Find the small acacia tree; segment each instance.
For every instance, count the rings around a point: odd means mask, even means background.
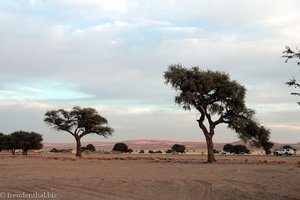
[[[56,130],[61,131],[66,131],[74,137],[76,141],[76,156],[81,158],[81,138],[89,134],[95,134],[106,137],[112,135],[113,129],[105,125],[109,122],[105,118],[98,114],[98,112],[93,108],[83,108],[76,106],[71,111],[63,110],[65,109],[51,110],[46,112],[44,120],[49,126]]]
[[[200,70],[197,66],[190,69],[185,68],[180,64],[176,65],[170,65],[168,69],[164,74],[166,84],[170,84],[174,89],[178,91],[178,94],[175,98],[175,103],[182,105],[184,110],[190,110],[193,108],[200,112],[200,116],[197,121],[200,128],[204,134],[206,139],[208,154],[207,162],[211,163],[216,161],[214,156],[213,137],[215,133],[215,127],[218,125],[223,123],[228,125],[228,127],[234,130],[241,135],[245,133],[244,129],[247,123],[252,120],[254,114],[253,110],[247,108],[245,104],[245,95],[246,89],[237,82],[230,80],[229,75],[223,72],[206,70],[208,71]]]

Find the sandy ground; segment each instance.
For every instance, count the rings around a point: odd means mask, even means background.
[[[205,156],[197,155],[113,155],[88,154],[79,159],[67,154],[13,156],[0,154],[0,199],[55,199],[110,200],[138,200],[172,200],[176,199],[185,200],[203,199],[214,200],[251,199],[255,200],[300,199],[300,157],[250,156],[217,156],[218,164],[205,164]],[[42,198],[33,198],[39,195]]]

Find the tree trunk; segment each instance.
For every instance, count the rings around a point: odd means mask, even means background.
[[[15,149],[12,149],[12,155],[15,155]]]
[[[207,159],[207,163],[211,163],[216,162],[216,160],[214,156],[214,148],[212,138],[212,136],[206,136],[207,149],[208,155]]]
[[[78,157],[82,157],[81,150],[81,142],[79,137],[75,137],[76,141],[76,155],[74,156]]]

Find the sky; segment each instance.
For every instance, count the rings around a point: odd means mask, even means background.
[[[195,111],[185,111],[173,102],[176,92],[169,85],[165,85],[163,74],[171,64],[181,64],[187,67],[199,66],[203,70],[209,69],[223,71],[229,74],[232,80],[236,80],[247,88],[246,103],[249,108],[256,110],[256,119],[271,130],[271,140],[275,142],[293,143],[300,142],[300,107],[296,104],[299,98],[289,95],[295,88],[289,88],[284,83],[293,77],[300,79],[300,70],[294,59],[285,64],[282,53],[287,45],[293,48],[300,47],[300,0],[243,0],[184,0],[48,0],[0,0],[0,132],[7,134],[20,130],[37,132],[42,134],[45,142],[73,142],[74,138],[67,133],[54,131],[43,122],[45,111],[62,108],[69,109],[75,106],[92,107],[108,120],[109,124],[115,131],[113,135],[107,139],[93,135],[86,136],[82,141],[122,141],[138,139],[154,139],[184,141],[204,141],[204,137],[196,122],[200,115]],[[214,142],[230,142],[238,140],[237,134],[222,125],[215,130]]]

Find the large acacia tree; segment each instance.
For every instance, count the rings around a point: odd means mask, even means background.
[[[93,108],[82,108],[77,106],[69,111],[62,109],[46,111],[44,121],[50,126],[56,130],[61,131],[65,131],[70,134],[75,138],[76,142],[76,156],[81,158],[81,138],[89,134],[95,134],[106,137],[112,135],[113,129],[107,125],[108,123],[107,119],[103,117]]]
[[[246,89],[236,81],[230,80],[229,75],[223,72],[206,70],[208,71],[200,70],[197,66],[190,69],[185,68],[180,64],[175,65],[170,65],[168,69],[164,74],[166,84],[170,84],[174,89],[178,91],[178,94],[175,98],[175,103],[182,105],[184,110],[190,110],[193,108],[200,112],[200,116],[197,121],[200,128],[204,134],[206,139],[208,154],[207,162],[216,162],[213,151],[213,137],[215,133],[215,127],[218,125],[223,123],[228,125],[228,127],[236,131],[244,139],[256,136],[254,134],[246,135],[246,125],[253,121],[254,111],[246,107],[245,102],[245,95]]]

